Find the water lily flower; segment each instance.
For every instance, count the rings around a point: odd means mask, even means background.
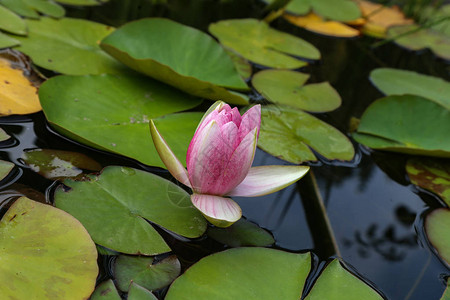
[[[249,197],[260,196],[275,192],[287,186],[296,181],[306,174],[310,167],[303,166],[267,166],[251,167],[254,158],[259,132],[261,120],[261,105],[255,105],[241,116],[237,108],[232,108],[227,104],[221,101],[216,101],[205,114],[197,128],[188,148],[186,159],[187,171],[174,154],[157,129],[153,121],[150,122],[151,135],[156,149],[163,162],[171,174],[179,181],[192,189],[191,202],[213,224],[220,227],[227,227],[241,218],[242,212],[238,204],[227,196],[240,196]]]

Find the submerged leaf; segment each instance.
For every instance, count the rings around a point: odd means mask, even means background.
[[[15,165],[14,163],[7,161],[0,160],[0,181],[2,180],[11,172]]]
[[[441,208],[433,211],[426,217],[425,224],[425,229],[429,240],[433,246],[436,250],[439,256],[450,266],[450,237],[449,233],[450,223],[450,209]]]

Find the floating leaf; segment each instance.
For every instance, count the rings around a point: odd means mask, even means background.
[[[425,224],[425,229],[429,240],[441,258],[450,266],[450,237],[449,233],[450,223],[450,210],[442,208],[433,211],[426,217]]]
[[[420,96],[437,102],[450,110],[450,87],[450,83],[440,78],[421,74],[411,71],[385,68],[374,69],[370,74],[370,78],[373,84],[382,92],[387,95],[399,95],[408,94]]]
[[[19,45],[20,43],[19,41],[7,35],[0,32],[0,49],[7,48]]]
[[[224,87],[244,91],[249,89],[237,72],[230,58],[219,44],[208,35],[196,29],[188,27],[167,19],[154,18],[152,19],[144,19],[126,24],[104,39],[101,44],[102,48],[111,55],[131,68],[184,91],[190,94],[213,100],[222,100],[236,104],[244,104],[248,103],[247,99],[241,95],[227,91]],[[161,51],[161,49],[170,49],[170,51]]]
[[[63,7],[56,3],[51,1],[45,0],[23,0],[28,6],[45,15],[52,16],[50,17],[56,18],[60,18],[64,16],[65,14],[65,10]]]
[[[256,90],[264,96],[268,100],[274,103],[286,105],[313,112],[324,112],[333,110],[340,106],[341,100],[339,95],[328,82],[304,85],[310,75],[287,70],[264,70],[254,75],[252,79],[252,84]]]
[[[273,236],[269,232],[250,222],[242,218],[241,219],[229,227],[225,228],[211,227],[207,229],[207,235],[213,239],[223,244],[227,245],[231,247],[254,246],[258,246],[260,247],[272,245],[275,242]]]
[[[450,300],[450,278],[448,278],[447,281],[447,287],[444,292],[444,293],[440,299],[441,300]]]
[[[99,5],[110,1],[108,0],[53,0],[56,2],[69,5],[89,6]]]
[[[0,0],[0,4],[6,7],[17,14],[22,16],[25,17],[38,19],[40,17],[39,16],[38,12],[28,5],[25,0]]]
[[[16,49],[30,56],[35,64],[44,68],[65,74],[78,75],[90,74],[113,73],[113,74],[127,72],[125,66],[111,57],[100,49],[98,44],[101,39],[111,33],[114,29],[112,27],[89,21],[78,19],[65,18],[57,20],[52,18],[42,18],[39,20],[27,20],[27,24],[29,29],[29,35],[26,37],[16,37],[22,44]]]
[[[325,269],[320,275],[309,293],[304,300],[342,299],[351,300],[358,300],[362,299],[367,300],[382,300],[383,297],[354,275],[341,266],[339,260],[334,259]]]
[[[4,179],[12,170],[14,168],[15,164],[11,162],[0,160],[0,181]]]
[[[218,38],[222,45],[233,50],[245,58],[255,63],[274,68],[282,68],[295,69],[306,65],[306,63],[289,55],[304,57],[308,59],[320,59],[320,53],[313,45],[295,36],[270,28],[267,23],[254,19],[240,19],[238,20],[227,20],[214,23],[209,26],[209,31]]]
[[[163,84],[144,77],[136,76],[90,75],[92,76],[58,76],[46,81],[39,90],[40,98],[47,119],[62,132],[71,138],[82,142],[94,147],[124,155],[138,160],[145,164],[164,167],[154,147],[150,136],[148,120],[157,118],[158,128],[182,163],[184,164],[187,150],[190,141],[201,117],[202,113],[187,113],[166,115],[171,113],[192,108],[198,105],[200,101]]]
[[[404,26],[395,26],[390,28],[387,32],[387,38],[392,39],[399,45],[408,49],[416,51],[428,48],[432,51],[438,56],[446,60],[450,60],[450,37],[436,31],[429,29],[423,29],[416,25],[406,25]]]
[[[295,25],[306,29],[310,31],[329,36],[342,37],[348,38],[353,37],[359,36],[360,31],[342,23],[335,21],[329,21],[325,20],[316,14],[312,12],[305,16],[297,16],[288,14],[284,14],[283,17],[291,23]]]
[[[99,176],[86,181],[65,180],[64,184],[72,189],[65,191],[61,186],[55,193],[55,205],[75,216],[85,226],[95,242],[100,245],[122,253],[135,254],[154,255],[170,251],[170,249],[161,237],[146,220],[148,220],[180,235],[192,238],[201,236],[206,229],[206,222],[199,211],[192,206],[189,194],[173,183],[150,173],[130,168],[113,166],[105,168]],[[108,222],[104,222],[107,215]]]
[[[28,114],[40,111],[41,107],[37,93],[37,89],[30,80],[26,77],[21,69],[13,68],[11,62],[0,57],[0,115],[23,114]]]
[[[351,160],[354,155],[354,149],[352,144],[345,135],[333,127],[305,112],[281,106],[270,105],[263,107],[261,129],[258,146],[265,151],[275,156],[293,163],[298,164],[305,161],[316,161],[317,159],[309,147],[313,149],[326,158],[332,160]]]
[[[128,296],[127,300],[159,300],[151,292],[144,288],[133,282],[132,282],[129,289]]]
[[[31,150],[25,151],[22,158],[26,164],[30,166],[32,170],[49,179],[61,179],[69,177],[76,177],[82,173],[84,169],[94,171],[98,171],[101,169],[101,165],[84,154],[75,152],[49,149],[35,149]]]
[[[371,104],[362,115],[357,132],[352,135],[358,142],[372,148],[412,154],[446,157],[450,157],[450,140],[448,137],[448,128],[450,128],[450,111],[444,107],[433,101],[418,96],[408,95],[402,96],[390,96],[379,99]]]
[[[187,294],[192,299],[202,300],[211,299],[219,300],[224,299],[256,299],[260,300],[269,299],[299,299],[303,289],[304,283],[311,266],[311,259],[310,254],[298,254],[283,252],[278,250],[262,248],[236,248],[206,256],[190,268],[172,284],[165,299],[170,300],[184,299]]]
[[[112,280],[110,278],[109,280],[105,281],[98,285],[93,293],[90,298],[90,300],[120,300],[122,299],[119,295],[117,290]]]
[[[236,69],[239,74],[243,79],[247,79],[251,77],[252,73],[252,67],[250,63],[246,59],[241,56],[230,50],[225,49],[226,52],[230,57]]]
[[[447,205],[450,206],[450,164],[447,160],[442,160],[424,158],[407,160],[406,170],[410,179],[413,184],[430,191],[436,194],[445,201]]]
[[[27,32],[27,28],[25,23],[24,20],[14,13],[3,6],[0,5],[0,29],[16,34],[21,35],[25,35]]]
[[[76,219],[64,212],[51,206],[39,203],[21,196],[9,209],[0,222],[0,261],[0,287],[2,298],[11,299],[30,299],[30,294],[36,299],[87,299],[94,289],[98,271],[97,262],[97,252],[94,244],[84,228]]]
[[[180,262],[175,255],[170,256],[162,260],[155,263],[155,259],[152,257],[135,257],[120,255],[115,262],[114,273],[119,289],[126,292],[130,287],[131,283],[135,283],[149,290],[153,290],[162,288],[168,285],[180,274],[181,268]]]
[[[10,137],[1,127],[0,130],[0,142],[8,140]]]

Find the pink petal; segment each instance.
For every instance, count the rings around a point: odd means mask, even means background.
[[[150,130],[154,145],[161,159],[169,171],[175,179],[187,186],[192,187],[189,180],[187,171],[178,159],[174,154],[154,124],[153,120],[150,120]]]
[[[261,166],[251,168],[246,178],[233,190],[226,195],[231,196],[236,196],[251,197],[260,196],[272,193],[282,189],[295,182],[305,175],[310,168],[306,166]]]
[[[257,128],[257,137],[259,136],[259,132],[261,121],[261,106],[259,105],[255,105],[246,112],[242,117],[241,122],[239,128],[239,139],[243,139],[247,134],[255,128]]]
[[[216,101],[205,113],[202,118],[197,128],[196,127],[196,131],[199,129],[200,125],[208,123],[213,119],[210,116],[210,114],[214,112],[214,110],[216,115],[223,107],[226,103],[222,101]]]
[[[242,211],[238,204],[231,199],[223,197],[210,195],[200,194],[196,194],[194,193],[191,197],[191,201],[196,208],[201,211],[204,216],[213,224],[220,227],[227,227],[240,219],[242,215]]]

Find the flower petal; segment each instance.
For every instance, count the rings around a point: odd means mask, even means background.
[[[195,193],[191,196],[191,200],[195,207],[202,212],[203,215],[213,224],[219,227],[228,227],[241,218],[242,214],[241,208],[239,206],[236,202],[229,198],[211,195],[201,194],[195,194]]]
[[[241,122],[239,128],[239,139],[241,140],[251,131],[255,128],[257,128],[257,137],[259,136],[259,132],[261,121],[261,106],[259,105],[255,105],[246,112],[242,117]]]
[[[260,196],[272,193],[282,189],[295,182],[305,175],[310,168],[306,166],[261,166],[251,168],[246,178],[233,190],[226,195],[231,196],[236,196],[251,197]]]
[[[189,180],[187,171],[178,159],[174,154],[154,124],[153,120],[150,120],[150,130],[154,145],[161,159],[169,171],[175,179],[187,186],[192,187]]]
[[[221,110],[226,103],[222,101],[216,101],[205,113],[200,121],[198,127],[197,125],[196,132],[202,124],[203,123],[208,123],[211,119],[212,121],[211,117],[209,117],[212,112],[216,111],[216,114]],[[208,120],[205,119],[209,118],[208,119]],[[207,122],[204,122],[205,121]]]

